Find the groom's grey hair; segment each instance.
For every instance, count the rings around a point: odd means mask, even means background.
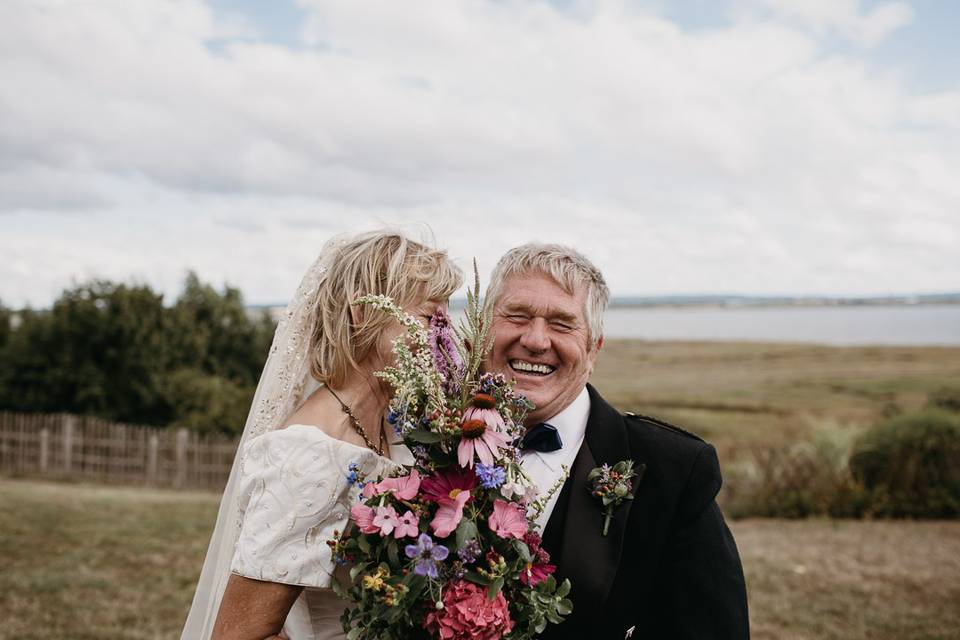
[[[503,291],[504,282],[509,276],[531,272],[540,272],[550,277],[568,294],[573,295],[580,286],[585,289],[584,313],[588,326],[588,340],[591,345],[603,336],[603,319],[609,300],[609,289],[600,270],[585,256],[571,247],[558,244],[528,243],[511,249],[501,257],[493,271],[487,293],[487,302],[495,307]]]

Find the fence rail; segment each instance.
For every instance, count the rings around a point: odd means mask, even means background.
[[[0,474],[20,476],[91,480],[105,483],[139,485],[162,487],[222,490],[226,483],[239,440],[221,436],[203,435],[184,429],[164,429],[108,422],[94,417],[65,414],[28,414],[0,412]]]

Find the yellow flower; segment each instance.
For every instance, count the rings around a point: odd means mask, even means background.
[[[383,578],[389,577],[389,571],[380,566],[374,574],[364,576],[363,581],[363,588],[377,592],[381,591],[387,586]]]

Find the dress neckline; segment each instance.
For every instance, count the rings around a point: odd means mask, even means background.
[[[371,455],[376,458],[389,462],[396,465],[397,463],[389,457],[380,455],[368,447],[359,445],[348,441],[333,437],[325,432],[319,426],[300,423],[294,423],[276,430],[273,432],[287,431],[296,427],[300,427],[320,435],[322,439],[330,440],[338,444],[352,448]],[[388,442],[388,449],[392,443]]]

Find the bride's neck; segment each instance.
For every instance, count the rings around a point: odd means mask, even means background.
[[[383,382],[374,376],[358,372],[351,372],[339,386],[330,388],[341,401],[349,407],[374,443],[379,434],[381,420],[385,415],[389,406],[390,395]]]

